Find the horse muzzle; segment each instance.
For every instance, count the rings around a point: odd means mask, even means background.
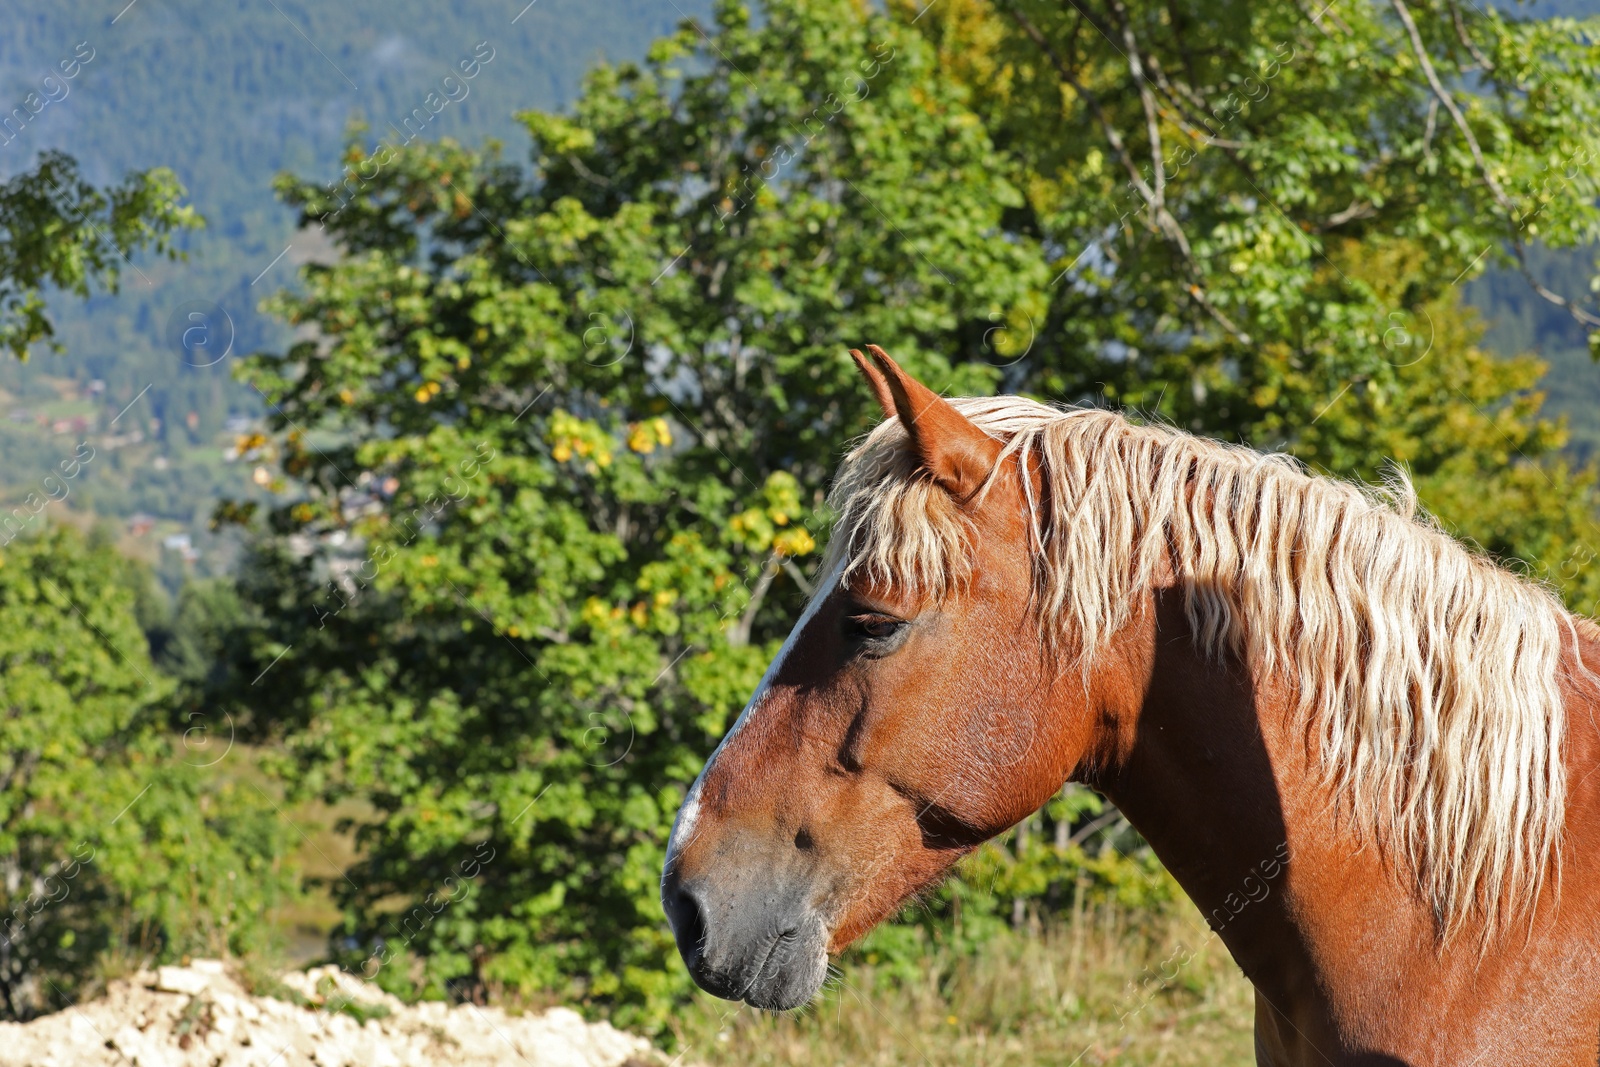
[[[683,880],[670,868],[662,884],[662,901],[681,954],[695,983],[709,993],[728,1000],[741,1000],[756,1008],[777,1011],[800,1007],[814,996],[826,978],[828,932],[820,914],[809,903],[809,880],[777,878],[764,886],[754,877],[737,878],[738,885],[719,884],[719,880],[705,877]]]

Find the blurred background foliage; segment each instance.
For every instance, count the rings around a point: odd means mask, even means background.
[[[169,722],[178,673],[159,667],[150,640],[167,625],[150,571],[64,527],[10,543],[0,566],[0,653],[6,714],[0,726],[0,992],[0,1007],[12,1018],[73,1002],[85,981],[132,958],[172,958],[186,954],[237,955],[267,948],[267,912],[297,892],[287,860],[289,831],[260,785],[221,765],[233,740],[229,723],[202,712]]]
[[[948,0],[932,5],[772,0],[755,12],[730,1],[697,22],[646,4],[614,6],[638,62],[486,30],[415,69],[359,9],[241,15],[230,33],[281,32],[294,18],[345,49],[295,59],[333,87],[315,106],[279,95],[278,214],[222,176],[253,144],[236,129],[177,175],[151,169],[97,188],[64,157],[44,157],[9,185],[10,283],[51,297],[61,362],[4,367],[0,388],[41,410],[4,426],[16,535],[0,553],[5,632],[7,901],[30,918],[0,950],[9,1013],[59,1006],[120,963],[204,952],[262,956],[309,893],[336,909],[322,953],[406,996],[578,1002],[628,1025],[699,1041],[678,1009],[689,988],[656,900],[665,837],[687,784],[752,689],[804,602],[830,522],[822,498],[842,447],[877,418],[844,349],[876,341],[938,389],[1095,404],[1296,456],[1316,470],[1377,481],[1399,463],[1444,526],[1593,612],[1597,600],[1594,369],[1588,354],[1600,141],[1593,24],[1553,10],[1390,2],[1334,6]],[[1041,943],[1107,914],[1134,959],[1156,952],[1183,898],[1134,831],[1092,793],[1072,787],[851,953],[874,988],[965,988],[986,945]],[[165,320],[201,296],[237,314],[235,358],[204,369],[171,346]],[[142,248],[209,255],[190,276],[156,272],[163,294],[73,303]],[[389,115],[438,106],[438,124],[409,140],[380,118],[351,122],[345,66]],[[61,200],[22,197],[45,171],[71,176],[78,203],[121,222],[61,226]],[[489,11],[464,1],[413,26],[488,24]],[[477,63],[471,107],[425,102]],[[118,144],[85,100],[67,100],[87,137]],[[23,35],[46,55],[66,30],[41,14]],[[124,71],[153,64],[162,47],[139,28]],[[153,530],[175,548],[132,561]],[[1079,1018],[1063,993],[1040,1017]],[[483,133],[530,146],[525,163]],[[530,48],[546,81],[524,88]],[[214,97],[264,98],[247,83]]]

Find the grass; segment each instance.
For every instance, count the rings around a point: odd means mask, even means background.
[[[846,960],[813,1005],[799,1012],[773,1016],[702,995],[674,1021],[681,1062],[720,1065],[860,1064],[887,1067],[1004,1067],[1039,1064],[1145,1067],[1252,1066],[1252,993],[1219,941],[1187,905],[1181,914],[1135,923],[1113,910],[1087,915],[1032,936],[1010,933],[988,940],[974,956],[936,955],[927,961],[922,978],[893,982],[878,968]]]

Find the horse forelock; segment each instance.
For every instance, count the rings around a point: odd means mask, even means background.
[[[1199,651],[1210,657],[1238,656],[1257,677],[1276,677],[1298,694],[1294,711],[1316,739],[1327,782],[1342,790],[1359,831],[1404,856],[1449,939],[1474,921],[1487,940],[1535,902],[1556,859],[1565,810],[1566,777],[1562,754],[1566,717],[1560,685],[1563,634],[1594,627],[1569,615],[1550,592],[1467,550],[1418,512],[1415,491],[1401,473],[1379,488],[1311,476],[1294,460],[1155,426],[1138,426],[1109,411],[1053,408],[1018,397],[952,399],[958,410],[995,438],[1035,476],[1021,479],[1030,519],[1040,640],[1075,657],[1085,671],[1166,574],[1177,580]],[[919,471],[897,420],[887,420],[847,455],[830,498],[839,516],[825,566],[842,565],[842,583],[866,579],[936,601],[965,586],[977,547],[969,513]]]

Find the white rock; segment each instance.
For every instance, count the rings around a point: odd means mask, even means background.
[[[137,1067],[171,1067],[176,1064],[177,1047],[173,1047],[170,1052],[163,1048],[158,1037],[151,1037],[129,1026],[124,1026],[111,1037],[112,1046]]]
[[[172,966],[158,967],[155,987],[158,991],[192,995],[201,993],[208,989],[211,983],[211,976],[188,968]]]
[[[348,1014],[307,1008],[246,992],[218,961],[200,960],[187,967],[165,967],[111,983],[102,998],[26,1024],[0,1024],[0,1067],[306,1067],[498,1067],[526,1064],[530,1067],[618,1067],[630,1058],[653,1059],[648,1042],[600,1023],[592,1025],[570,1009],[554,1009],[541,1015],[509,1016],[501,1009],[430,1002],[409,1006],[354,976],[329,967],[283,976],[284,984],[319,1003],[327,995],[390,1008],[390,1015],[361,1024]],[[212,1026],[202,1040],[182,1049],[176,1028],[196,996],[210,1001]]]

